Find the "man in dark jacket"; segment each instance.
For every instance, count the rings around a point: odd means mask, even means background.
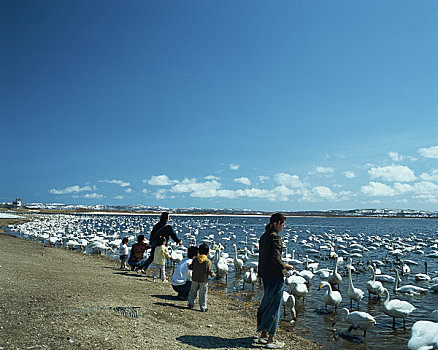
[[[182,245],[182,241],[177,237],[172,228],[168,223],[169,219],[169,212],[163,212],[160,217],[160,221],[156,224],[154,226],[151,232],[150,236],[151,252],[149,257],[146,261],[143,267],[145,271],[153,261],[154,257],[154,252],[157,245],[158,239],[160,237],[164,237],[166,240],[166,245],[171,237],[177,244]]]
[[[284,343],[274,342],[274,337],[276,333],[281,311],[284,281],[284,277],[289,275],[288,271],[293,269],[292,265],[285,264],[282,260],[282,241],[279,232],[283,229],[285,222],[285,217],[279,213],[271,215],[270,222],[266,227],[266,231],[259,240],[259,253],[258,276],[262,278],[264,289],[264,294],[257,313],[257,331],[261,333],[259,343],[266,344],[266,348],[280,348],[284,347]]]
[[[145,271],[144,266],[147,260],[143,259],[144,253],[147,249],[151,248],[150,244],[145,243],[145,236],[143,235],[139,235],[137,239],[139,241],[132,246],[128,263],[131,267],[131,270],[135,270],[136,268],[140,269],[144,272]]]

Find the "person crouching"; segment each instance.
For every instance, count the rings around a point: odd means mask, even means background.
[[[190,271],[188,267],[196,257],[198,253],[198,247],[194,246],[190,246],[187,251],[187,257],[182,260],[176,268],[171,278],[172,288],[178,293],[177,297],[181,300],[187,301],[188,297],[191,287],[192,283],[190,279]]]

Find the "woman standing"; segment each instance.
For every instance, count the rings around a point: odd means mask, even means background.
[[[279,349],[284,347],[284,343],[274,341],[274,337],[276,333],[281,311],[282,300],[284,281],[284,277],[289,276],[288,270],[294,270],[291,265],[285,264],[282,260],[282,241],[279,232],[283,229],[285,222],[285,217],[279,213],[271,215],[270,224],[266,225],[266,229],[259,242],[259,257],[258,274],[262,279],[264,290],[264,294],[257,313],[257,332],[261,332],[259,343],[266,344],[266,348]]]

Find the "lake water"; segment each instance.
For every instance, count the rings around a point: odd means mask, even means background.
[[[408,301],[417,308],[407,319],[405,331],[401,319],[396,320],[396,330],[392,329],[392,319],[380,310],[382,299],[369,298],[365,283],[371,279],[371,272],[364,270],[368,263],[377,260],[385,264],[380,266],[381,273],[394,276],[390,269],[401,264],[391,252],[400,249],[403,260],[410,260],[419,264],[409,263],[410,273],[402,278],[401,285],[412,284],[427,288],[430,282],[416,282],[414,276],[418,273],[424,273],[424,262],[428,262],[428,273],[432,278],[438,276],[438,219],[352,218],[289,217],[281,234],[288,254],[295,250],[295,259],[304,260],[305,255],[319,263],[318,268],[334,269],[334,259],[329,259],[330,247],[345,260],[338,265],[343,278],[340,289],[343,300],[339,308],[351,306],[348,294],[348,278],[345,273],[349,255],[354,252],[352,245],[357,244],[367,248],[356,251],[363,257],[353,257],[353,264],[359,272],[352,275],[354,286],[363,290],[365,295],[360,304],[360,310],[368,312],[375,317],[377,324],[367,331],[366,339],[360,329],[347,334],[348,324],[341,322],[331,327],[336,314],[330,305],[326,310],[323,300],[324,290],[318,290],[321,280],[318,274],[310,281],[308,294],[304,301],[296,300],[297,321],[290,324],[291,315],[282,316],[281,327],[292,327],[296,332],[321,344],[327,349],[380,349],[407,348],[412,323],[419,320],[431,320],[431,311],[438,309],[438,293],[430,291],[422,295],[414,296],[400,294],[394,295],[393,283],[383,282],[384,287],[389,290],[391,297]],[[147,238],[152,227],[158,220],[158,216],[136,215],[53,215],[43,216],[41,221],[9,228],[12,233],[24,235],[33,239],[44,233],[74,237],[99,237],[109,242],[118,237],[130,236],[134,238],[138,233],[145,233]],[[216,245],[221,244],[232,259],[234,255],[234,242],[242,255],[245,249],[257,251],[256,246],[269,217],[229,216],[185,216],[171,215],[171,225],[186,247],[195,240],[197,244],[204,240]],[[227,279],[214,280],[211,284],[212,288],[221,289],[242,300],[261,300],[263,289],[257,283],[254,288],[247,284],[242,292],[242,275],[234,273],[234,265],[230,263]],[[295,269],[301,271],[305,266],[296,264]],[[353,309],[357,310],[357,304],[353,302]],[[252,328],[248,333],[255,333]]]

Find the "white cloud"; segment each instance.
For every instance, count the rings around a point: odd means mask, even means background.
[[[92,193],[90,194],[88,193],[83,196],[83,197],[89,199],[100,199],[104,197],[103,195],[96,193]]]
[[[424,157],[427,158],[438,159],[438,146],[431,146],[433,147],[426,148],[422,148],[418,149],[418,153]]]
[[[117,195],[116,197],[115,195],[115,199],[121,199],[119,200],[124,199],[124,196],[120,195]]]
[[[329,188],[324,186],[315,186],[310,190],[306,190],[303,195],[300,201],[317,202],[325,200],[336,201],[337,197],[335,193]]]
[[[180,181],[176,180],[171,180],[167,175],[161,174],[163,175],[154,176],[150,177],[152,178],[148,180],[143,180],[144,183],[148,183],[149,185],[158,186],[168,186],[176,184]]]
[[[318,166],[316,168],[316,172],[319,173],[327,174],[328,173],[332,173],[334,172],[334,168],[330,167],[326,167]]]
[[[361,187],[361,192],[369,196],[394,196],[395,194],[395,190],[391,188],[391,187],[382,183],[375,182],[371,182],[367,185],[365,185]]]
[[[304,184],[300,181],[298,176],[296,175],[292,175],[285,173],[276,173],[275,178],[276,182],[280,184],[289,188],[303,188]]]
[[[246,185],[251,185],[251,181],[246,177],[238,177],[240,178],[236,178],[235,177],[234,182],[239,183]]]
[[[84,191],[90,191],[93,189],[89,186],[87,186],[81,187],[77,185],[75,185],[73,186],[67,187],[63,189],[59,190],[53,188],[49,190],[50,193],[55,194],[65,194],[76,193]]]
[[[396,182],[394,181],[405,182],[414,181],[416,178],[413,171],[409,167],[405,166],[395,165],[389,165],[391,166],[379,167],[375,167],[371,168],[368,172],[372,178],[381,178],[387,181]]]
[[[229,166],[231,170],[238,170],[240,166],[241,165],[230,164]]]
[[[157,191],[154,194],[155,198],[158,199],[166,199],[166,191],[165,189],[161,189]]]
[[[427,181],[438,181],[438,169],[432,169],[430,173],[431,174],[426,173],[422,173],[420,176],[421,179]]]
[[[131,185],[129,182],[127,182],[120,180],[110,180],[107,179],[100,181],[103,182],[112,184],[116,184],[122,187],[127,187]]]
[[[265,182],[270,180],[270,177],[266,176],[258,176],[258,178],[261,183],[265,183]]]
[[[126,188],[124,191],[127,193],[131,193],[132,192],[132,188]]]
[[[397,152],[392,151],[388,153],[389,156],[393,161],[398,162],[406,160],[412,161],[416,161],[417,160],[415,157],[404,155],[402,155]]]
[[[414,191],[414,187],[409,184],[396,183],[395,182],[394,187],[395,194],[399,195],[403,195],[409,192],[410,192]]]
[[[354,172],[350,171],[346,171],[343,173],[346,178],[355,178],[356,176]]]
[[[402,159],[402,157],[396,152],[392,151],[388,153],[390,157],[393,161],[401,161]]]
[[[205,192],[208,197],[207,193],[211,193],[216,190],[220,187],[220,183],[215,180],[211,180],[203,182],[198,182],[198,180],[194,178],[192,179],[185,178],[185,179],[171,188],[170,191],[176,193],[188,193],[193,192],[197,193],[201,192]]]
[[[148,189],[144,189],[143,188],[142,193],[145,194],[149,193],[149,190]]]
[[[216,176],[212,175],[207,175],[209,176],[205,176],[204,179],[209,180],[220,180],[220,178]]]

